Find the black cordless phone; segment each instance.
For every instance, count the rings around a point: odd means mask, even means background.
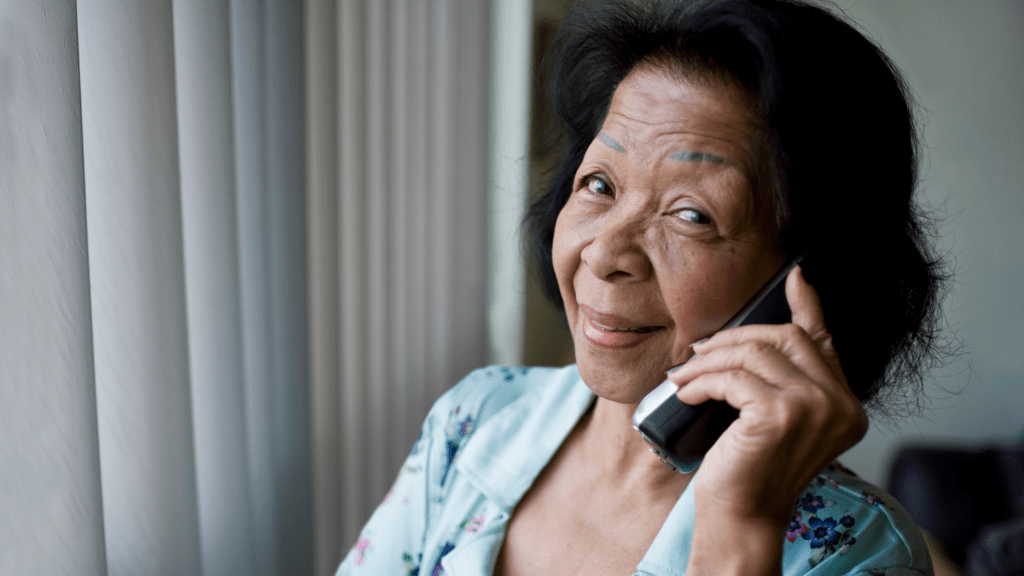
[[[698,467],[704,456],[725,430],[738,416],[738,411],[723,401],[708,401],[696,406],[683,403],[676,396],[678,388],[671,380],[666,380],[641,400],[633,416],[633,426],[651,446],[652,451],[671,467],[683,473],[690,473]],[[754,324],[783,324],[791,321],[791,313],[785,294],[785,280],[791,270],[803,259],[802,255],[785,264],[765,285],[722,329]]]

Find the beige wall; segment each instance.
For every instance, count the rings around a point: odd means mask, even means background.
[[[1024,5],[1016,0],[992,0],[970,3],[948,0],[843,0],[838,2],[878,41],[904,71],[921,104],[925,151],[922,187],[923,197],[944,219],[941,228],[944,246],[956,268],[955,285],[946,306],[949,322],[966,347],[964,358],[937,372],[928,386],[929,402],[924,416],[905,421],[896,432],[876,424],[865,439],[842,459],[874,483],[882,483],[895,449],[905,443],[953,442],[967,444],[1021,439],[1024,428],[1024,311],[1024,87]]]

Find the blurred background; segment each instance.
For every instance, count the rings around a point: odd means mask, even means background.
[[[550,119],[534,70],[568,3],[542,0],[161,1],[142,4],[121,0],[0,2],[0,574],[331,574],[388,488],[434,400],[471,369],[488,363],[561,365],[573,361],[568,334],[525,270],[518,229],[530,194],[540,186],[552,161],[540,153],[541,134]],[[892,426],[881,422],[842,461],[880,485],[898,448],[915,443],[967,447],[1020,443],[1024,429],[1024,305],[1024,66],[1024,5],[1014,0],[965,4],[953,0],[843,0],[836,3],[903,68],[920,105],[924,150],[922,201],[939,218],[942,246],[957,274],[945,307],[951,332],[965,351],[929,380],[923,414]],[[864,212],[869,233],[871,206],[849,205]]]

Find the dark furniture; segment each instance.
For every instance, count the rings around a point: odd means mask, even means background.
[[[969,576],[1024,574],[1024,445],[970,449],[930,446],[907,447],[900,451],[891,467],[887,488],[908,510],[920,526],[930,532]]]

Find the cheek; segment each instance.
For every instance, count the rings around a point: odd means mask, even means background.
[[[750,274],[745,273],[743,265],[734,261],[730,261],[726,265],[721,267],[720,278],[712,292],[717,296],[713,304],[716,315],[714,330],[718,330],[720,326],[726,322],[757,291],[759,285],[751,282]]]
[[[738,264],[731,262],[726,270],[721,288],[718,292],[720,296],[719,301],[719,307],[726,308],[732,308],[731,304],[736,300],[737,280],[739,272],[739,268]]]
[[[729,318],[740,303],[736,301],[739,289],[740,265],[732,262],[716,262],[693,254],[684,261],[687,265],[668,276],[676,280],[663,292],[673,317],[680,329],[680,337],[687,343],[705,337],[718,330]]]
[[[564,208],[556,221],[552,247],[552,263],[563,299],[568,303],[572,297],[571,289],[573,277],[580,261],[580,251],[573,241],[574,236],[571,232],[568,215]]]

